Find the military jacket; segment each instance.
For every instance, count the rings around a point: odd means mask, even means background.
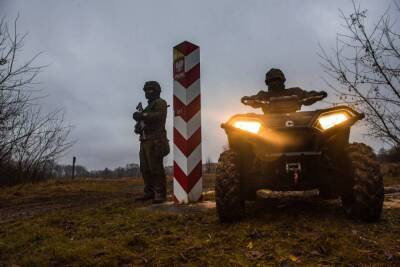
[[[167,113],[167,104],[165,100],[161,98],[157,98],[149,103],[144,110],[142,119],[144,123],[144,128],[140,138],[141,141],[155,139],[166,139],[166,133],[165,124]]]

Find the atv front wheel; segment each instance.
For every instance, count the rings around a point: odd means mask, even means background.
[[[231,150],[226,150],[220,156],[216,171],[215,193],[216,201],[216,207],[219,218],[221,222],[232,222],[240,220],[244,214],[244,201],[242,197],[240,181],[240,176],[238,154]]]
[[[348,163],[347,166],[348,172],[353,179],[341,197],[343,207],[348,216],[353,219],[359,219],[364,221],[373,222],[378,221],[381,215],[383,204],[384,194],[383,181],[380,172],[380,167],[372,148],[362,143],[352,143],[354,144],[349,144],[346,150]]]

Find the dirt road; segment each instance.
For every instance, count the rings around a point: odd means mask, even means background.
[[[143,185],[140,179],[117,179],[99,180],[90,179],[85,180],[58,182],[51,182],[34,185],[23,185],[1,190],[0,193],[0,223],[9,222],[34,216],[62,209],[77,209],[102,206],[102,205],[113,203],[117,206],[119,202],[124,202],[133,200],[136,196],[140,195],[143,189]],[[391,209],[400,208],[400,193],[393,189],[400,189],[392,186],[385,198],[384,209]],[[213,200],[213,178],[206,178],[205,184],[206,200]],[[171,200],[172,189],[171,181],[169,181],[169,199]],[[278,206],[283,205],[288,202],[281,202]],[[338,205],[334,200],[331,204]],[[179,209],[172,209],[178,212]],[[209,205],[211,208],[215,205]]]

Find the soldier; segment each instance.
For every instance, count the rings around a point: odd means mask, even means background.
[[[282,71],[279,69],[272,68],[266,73],[265,82],[268,87],[268,92],[261,90],[256,95],[250,96],[244,96],[241,100],[243,104],[246,100],[260,100],[269,101],[270,97],[290,96],[294,95],[298,96],[300,100],[309,98],[311,99],[303,101],[303,105],[311,105],[317,101],[322,99],[326,97],[327,93],[324,91],[317,92],[315,91],[306,91],[298,87],[296,87],[285,89],[285,84],[286,79]],[[255,103],[254,105],[251,104],[249,105],[255,108],[263,107]],[[268,113],[268,110],[263,108],[264,113]],[[319,97],[319,99],[315,98],[312,99],[310,98],[315,96]]]
[[[158,82],[154,81],[149,81],[145,83],[143,90],[148,103],[147,107],[141,112],[136,111],[133,115],[133,119],[138,122],[143,122],[144,126],[140,131],[140,168],[145,186],[144,191],[144,195],[135,199],[137,201],[141,201],[153,199],[153,203],[161,203],[166,201],[166,178],[163,163],[163,159],[169,152],[169,143],[166,135],[165,124],[167,113],[167,104],[165,100],[160,97],[161,88]]]

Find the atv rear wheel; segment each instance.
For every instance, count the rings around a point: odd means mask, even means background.
[[[352,178],[352,182],[341,196],[342,204],[347,215],[353,219],[359,219],[364,221],[373,222],[378,221],[381,215],[383,204],[384,194],[383,181],[380,172],[380,167],[372,148],[362,143],[354,143],[347,146],[346,150],[348,163],[347,166],[348,172]]]
[[[220,156],[216,171],[215,193],[216,201],[216,207],[219,218],[221,222],[232,222],[240,220],[244,214],[244,201],[242,197],[241,189],[239,165],[238,154],[231,150],[226,150]]]

